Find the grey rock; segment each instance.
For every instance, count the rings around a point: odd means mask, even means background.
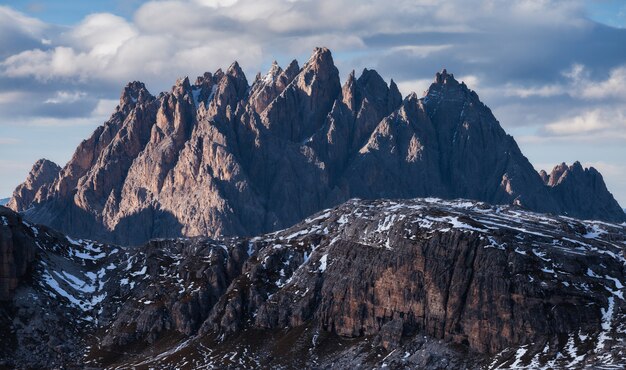
[[[624,222],[626,218],[596,170],[564,169],[553,174],[537,173],[477,94],[444,70],[438,74],[423,98],[412,93],[403,100],[394,81],[388,85],[376,71],[364,69],[358,78],[353,71],[342,86],[329,49],[317,48],[301,69],[295,60],[285,70],[275,63],[264,77],[258,76],[250,87],[241,67],[235,62],[225,71],[202,74],[192,85],[188,78],[179,79],[171,91],[152,96],[141,82],[132,82],[123,89],[119,106],[109,120],[78,147],[73,157],[54,179],[33,187],[34,171],[20,188],[27,192],[15,196],[10,206],[34,222],[45,224],[73,236],[129,245],[140,245],[153,238],[187,236],[248,236],[292,226],[311,214],[354,198],[407,198],[433,196],[449,199],[464,198],[496,204],[514,204],[524,209],[589,219]]]

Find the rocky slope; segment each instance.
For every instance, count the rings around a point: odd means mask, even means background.
[[[466,198],[497,204],[515,204],[536,211],[623,222],[626,216],[605,186],[601,176],[594,169],[582,170],[578,164],[566,169],[557,168],[543,180],[522,153],[512,137],[506,134],[492,113],[467,86],[445,70],[438,74],[423,98],[412,93],[403,100],[393,80],[388,85],[376,71],[365,69],[358,78],[353,71],[342,86],[329,50],[319,47],[301,68],[295,60],[284,70],[275,63],[264,77],[258,74],[251,87],[237,62],[225,71],[204,74],[192,84],[188,78],[179,79],[171,91],[152,96],[141,82],[132,82],[123,89],[119,105],[109,120],[78,146],[74,155],[57,176],[40,176],[37,165],[27,182],[16,190],[10,206],[31,221],[46,224],[74,236],[125,244],[139,244],[156,237],[239,235],[253,235],[290,226],[319,210],[342,203],[353,197],[375,199],[383,197],[404,198],[435,196],[449,199]]]
[[[26,270],[0,302],[0,323],[8,336],[1,337],[4,367],[94,366],[147,368],[156,366],[241,368],[278,367],[352,368],[356,366],[404,368],[577,368],[626,366],[626,302],[624,298],[626,259],[626,224],[620,225],[546,216],[507,206],[494,206],[468,201],[445,201],[430,198],[398,201],[374,201],[352,200],[336,208],[321,212],[288,229],[254,238],[225,238],[218,240],[204,238],[156,240],[138,248],[115,247],[66,238],[45,227],[31,225],[6,208],[0,208],[2,243],[1,266],[17,265],[6,256],[24,247],[35,252],[26,259]]]

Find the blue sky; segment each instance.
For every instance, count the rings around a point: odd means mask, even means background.
[[[78,143],[107,119],[117,103],[122,86],[130,80],[143,80],[153,94],[169,89],[177,78],[226,67],[237,58],[251,81],[258,71],[266,71],[274,59],[284,66],[294,57],[303,62],[315,46],[330,46],[343,79],[352,69],[373,68],[398,83],[403,94],[425,91],[435,72],[445,67],[476,90],[537,169],[548,169],[563,161],[570,163],[576,160],[599,169],[620,204],[626,205],[626,1],[533,0],[392,0],[382,1],[354,0],[265,0],[71,1],[17,1],[0,1],[0,198],[9,194],[24,179],[34,161],[44,156],[64,166]]]

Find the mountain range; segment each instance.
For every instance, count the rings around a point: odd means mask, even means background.
[[[128,245],[140,245],[153,238],[188,236],[249,236],[289,227],[320,210],[352,199],[436,197],[446,199],[465,198],[495,204],[507,204],[534,211],[615,222],[626,222],[626,215],[607,189],[600,173],[592,168],[584,169],[579,163],[558,165],[550,172],[536,172],[511,136],[507,135],[489,109],[480,100],[477,94],[445,70],[439,72],[423,98],[413,93],[403,99],[393,79],[389,84],[374,70],[365,69],[358,77],[353,71],[342,86],[330,50],[318,47],[302,68],[295,59],[284,69],[274,63],[267,75],[257,75],[251,85],[236,61],[226,70],[203,74],[192,83],[183,77],[168,91],[153,96],[141,82],[131,82],[123,89],[119,104],[110,119],[79,145],[70,161],[62,168],[46,159],[38,161],[24,183],[17,187],[8,206],[33,222],[47,225],[74,237]]]
[[[139,247],[123,247],[67,237],[45,226],[32,224],[6,207],[0,209],[0,368],[299,368],[342,369],[365,368],[475,369],[518,368],[546,369],[623,368],[626,364],[626,303],[624,299],[626,226],[527,212],[515,206],[492,206],[484,203],[427,198],[411,200],[353,200],[311,216],[288,229],[255,237],[155,239]]]

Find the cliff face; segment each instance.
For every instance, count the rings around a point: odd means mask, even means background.
[[[22,226],[22,218],[17,214],[0,205],[0,301],[12,300],[13,292],[18,285],[20,281],[27,273],[31,264],[35,258],[35,254],[37,247],[34,241],[28,236],[34,232]]]
[[[449,199],[462,197],[498,204],[515,204],[530,210],[621,222],[626,218],[594,169],[577,176],[577,170],[555,186],[543,182],[511,137],[506,134],[491,112],[467,86],[445,71],[438,73],[424,98],[411,94],[403,100],[394,82],[387,84],[377,72],[365,69],[359,77],[351,73],[342,87],[330,51],[319,47],[301,69],[295,60],[284,70],[275,63],[265,76],[257,76],[251,87],[237,62],[224,71],[203,74],[193,84],[186,78],[180,79],[170,91],[153,97],[139,81],[126,85],[113,116],[78,147],[73,157],[57,176],[43,179],[36,186],[24,185],[28,192],[16,191],[10,206],[32,221],[43,223],[75,236],[128,244],[140,244],[152,238],[203,235],[252,235],[293,225],[312,213],[356,197],[364,198],[436,196]]]
[[[0,304],[0,326],[10,334],[0,338],[1,364],[10,367],[74,366],[121,367],[305,367],[332,368],[377,367],[442,369],[511,367],[554,368],[624,367],[626,337],[624,288],[626,259],[626,230],[623,225],[579,221],[566,217],[549,217],[507,206],[491,206],[481,203],[428,198],[400,201],[352,201],[314,215],[286,230],[253,238],[155,240],[138,248],[116,247],[67,238],[47,228],[24,223],[16,214],[2,207],[2,219],[14,235],[23,235],[13,249],[32,246],[35,258],[29,258],[27,271]]]

